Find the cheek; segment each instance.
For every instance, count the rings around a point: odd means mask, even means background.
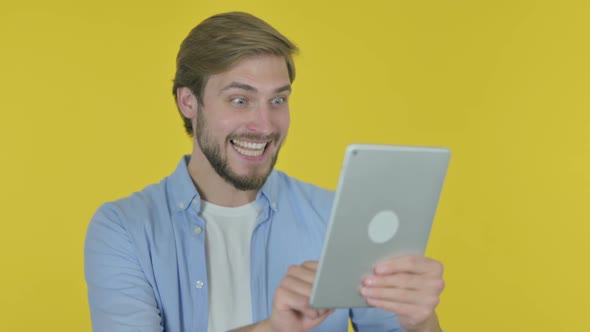
[[[285,135],[289,128],[290,124],[290,113],[287,109],[287,111],[279,113],[276,118],[276,123],[279,130]]]
[[[216,125],[210,129],[218,136],[222,136],[225,137],[239,130],[240,126],[239,118],[233,117],[228,117],[221,119],[222,118],[217,119]]]

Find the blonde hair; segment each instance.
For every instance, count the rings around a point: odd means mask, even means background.
[[[285,59],[291,83],[295,78],[295,68],[292,56],[298,52],[297,47],[284,36],[266,22],[250,14],[242,12],[230,12],[213,16],[205,20],[195,27],[191,31],[181,44],[176,63],[176,72],[173,87],[173,94],[177,102],[177,89],[181,87],[187,87],[196,95],[199,104],[203,104],[203,91],[210,76],[227,70],[243,58],[260,55],[277,55]],[[186,132],[192,137],[193,130],[191,121],[181,114]]]

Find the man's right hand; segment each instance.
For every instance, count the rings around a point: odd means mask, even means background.
[[[272,313],[270,320],[271,331],[276,332],[299,332],[308,331],[322,323],[335,310],[316,310],[309,307],[309,303],[318,263],[317,261],[307,261],[300,265],[291,266],[276,291],[274,297]]]
[[[272,313],[270,319],[259,323],[235,330],[231,332],[306,332],[316,327],[324,321],[335,310],[316,310],[309,307],[309,301],[318,264],[318,261],[308,261],[300,265],[296,265],[289,267],[288,272],[281,282],[274,295]]]

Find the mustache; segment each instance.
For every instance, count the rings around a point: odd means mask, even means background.
[[[277,142],[280,138],[280,134],[275,132],[268,135],[262,135],[251,133],[247,133],[233,134],[228,137],[228,140],[234,140],[247,139],[257,141],[270,141]]]

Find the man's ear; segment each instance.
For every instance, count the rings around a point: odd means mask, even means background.
[[[177,90],[177,104],[180,111],[186,118],[192,119],[196,116],[197,112],[198,105],[198,101],[196,97],[190,89],[186,87],[178,87]]]

